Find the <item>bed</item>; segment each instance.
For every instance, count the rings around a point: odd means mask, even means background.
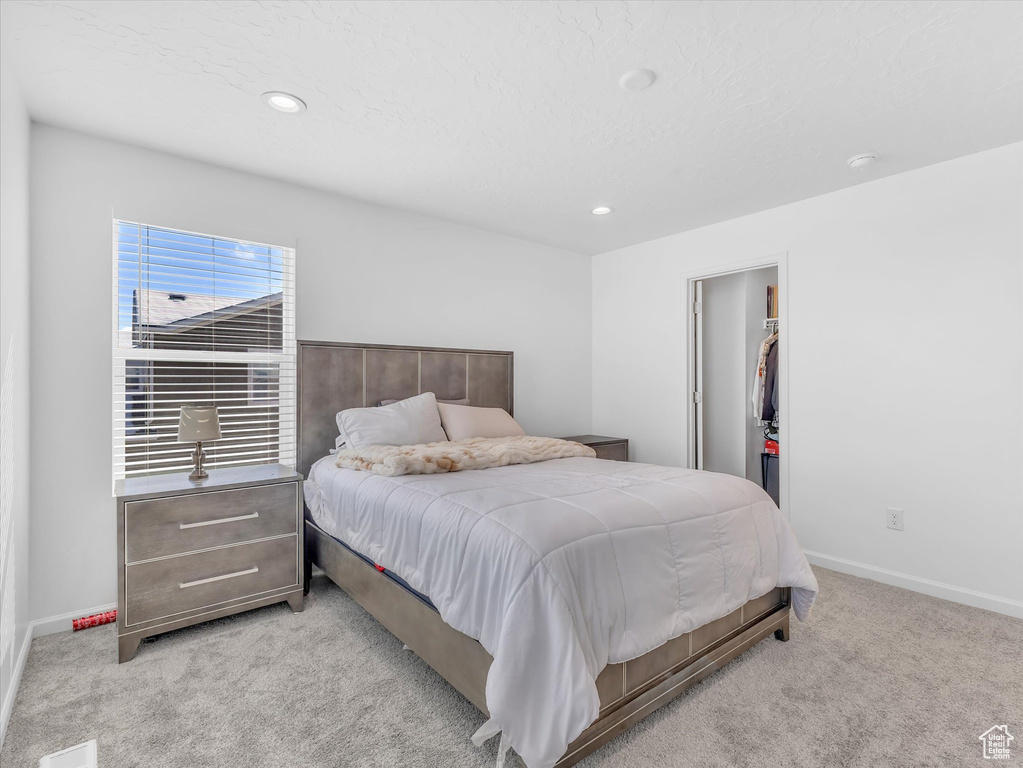
[[[491,719],[476,739],[502,734],[530,766],[570,766],[768,635],[788,639],[791,601],[805,617],[817,586],[786,524],[763,492],[742,480],[692,471],[580,458],[441,475],[388,478],[337,468],[327,456],[335,441],[334,415],[339,411],[433,391],[439,399],[468,399],[472,405],[513,409],[513,354],[508,352],[366,345],[300,341],[298,361],[298,466],[307,477],[306,578],[314,564]],[[510,529],[538,508],[537,524],[511,537],[527,554],[509,556],[505,570],[494,576],[479,548],[505,546],[473,544],[468,531]],[[555,507],[566,520],[577,512],[578,524],[608,527],[572,542],[580,556],[551,559],[546,549],[543,528]],[[670,557],[679,588],[668,601],[683,606],[682,592],[702,589],[704,594],[661,621],[637,588],[675,575],[656,566],[660,556]],[[538,553],[529,571],[540,585],[502,598],[501,584],[477,587],[478,580],[500,582],[531,552]],[[687,533],[704,527],[706,541],[731,534],[717,522],[727,516],[754,535],[734,553]],[[704,512],[687,512],[670,522],[688,535],[676,538],[663,510],[677,508],[676,497],[698,498],[708,497]],[[643,556],[628,556],[600,544],[610,554],[588,554],[613,527],[617,542],[636,540]],[[462,558],[449,577],[417,567],[435,551],[433,562]],[[553,608],[544,615],[545,601],[570,591],[569,609]],[[583,604],[597,600],[618,607],[599,619]],[[678,562],[689,568],[719,569],[723,577],[705,578],[695,569],[683,580]],[[614,567],[622,593],[611,598],[605,572]],[[502,508],[503,521],[493,522],[473,506]],[[777,526],[779,549],[771,555],[763,549],[773,538]],[[675,587],[651,588],[649,602]],[[535,707],[521,705],[531,691]],[[647,527],[631,516],[649,516]],[[514,623],[503,615],[515,607]]]

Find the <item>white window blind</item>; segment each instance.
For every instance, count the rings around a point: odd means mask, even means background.
[[[114,260],[114,374],[113,378],[114,478],[191,469],[193,444],[177,443],[179,408],[185,404],[217,406],[223,439],[204,444],[208,468],[265,463],[295,464],[295,395],[296,389],[294,256],[292,249],[115,220],[113,224]]]

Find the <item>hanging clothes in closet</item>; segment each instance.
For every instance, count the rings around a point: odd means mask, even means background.
[[[762,415],[763,421],[777,421],[778,399],[778,366],[779,344],[776,340],[768,354],[766,365]]]
[[[762,422],[772,422],[778,419],[778,334],[776,330],[766,339],[760,345],[751,399],[754,417]]]

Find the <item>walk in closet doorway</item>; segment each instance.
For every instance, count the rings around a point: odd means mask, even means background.
[[[687,318],[689,467],[741,476],[763,487],[787,513],[787,465],[786,460],[788,409],[784,259],[776,256],[770,260],[723,271],[691,275],[687,278],[688,314]]]

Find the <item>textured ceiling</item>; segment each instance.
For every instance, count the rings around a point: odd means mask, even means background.
[[[1023,139],[1023,2],[352,2],[2,2],[3,42],[35,119],[592,254],[632,244]],[[294,92],[310,105],[301,117],[273,113],[258,98],[267,89]],[[652,69],[659,79],[647,92],[628,92],[617,87],[618,77],[635,67]],[[864,173],[848,170],[845,159],[868,149],[879,153],[883,161]],[[614,206],[614,215],[594,218],[588,211],[598,203]]]

